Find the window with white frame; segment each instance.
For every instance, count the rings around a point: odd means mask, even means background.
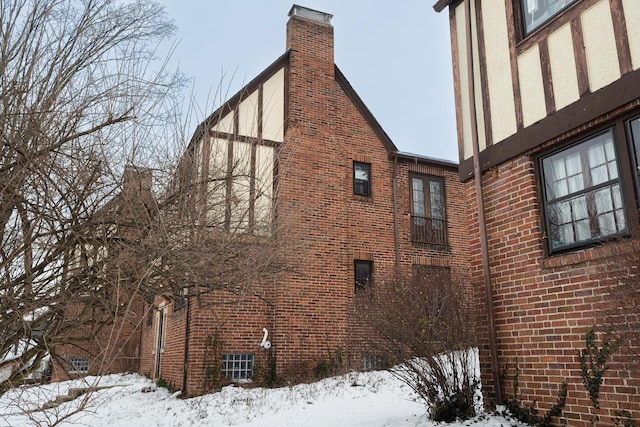
[[[519,0],[521,3],[521,7],[523,18],[525,35],[530,33],[552,18],[577,0]]]
[[[90,362],[90,358],[72,357],[70,360],[70,364],[68,374],[87,374],[89,369]]]
[[[241,382],[247,381],[251,381],[253,377],[254,361],[254,354],[242,354],[222,353],[222,367],[221,372],[223,376],[229,380]]]
[[[621,234],[627,232],[627,221],[625,213],[613,129],[612,128],[541,159],[544,190],[544,206],[549,247],[551,252],[565,249],[592,242],[607,237]]]

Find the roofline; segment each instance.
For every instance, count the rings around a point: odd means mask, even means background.
[[[444,159],[442,159],[426,156],[405,152],[396,151],[394,155],[401,161],[419,163],[424,164],[428,164],[430,165],[448,169],[457,172],[459,167],[458,163]]]
[[[387,149],[390,153],[394,153],[398,151],[395,145],[371,112],[367,107],[340,70],[335,64],[335,79],[342,88],[358,110]]]
[[[198,125],[188,145],[191,146],[201,139],[206,128],[212,126],[223,117],[234,109],[244,97],[257,89],[259,85],[275,74],[275,73],[288,64],[290,50],[287,51],[266,68],[247,84],[240,89],[237,93],[230,98]]]
[[[446,7],[457,1],[458,0],[438,0],[434,5],[433,7],[436,12],[440,12]]]

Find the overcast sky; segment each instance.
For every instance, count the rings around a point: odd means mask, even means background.
[[[400,151],[404,151],[458,162],[448,20],[448,13],[436,13],[432,7],[436,0],[401,0],[392,2],[379,0],[295,0],[298,4],[333,15],[335,51],[335,62]],[[178,27],[178,45],[173,57],[183,72],[194,79],[195,97],[201,108],[200,119],[212,112],[220,103],[219,86],[230,97],[285,52],[287,15],[294,2],[290,0],[159,0]]]

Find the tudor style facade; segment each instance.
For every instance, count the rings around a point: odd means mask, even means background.
[[[621,351],[613,356],[600,391],[600,409],[594,412],[581,381],[577,352],[585,346],[584,337],[588,327],[602,324],[602,316],[611,306],[610,288],[626,274],[624,268],[637,253],[639,187],[640,93],[640,2],[633,0],[440,0],[434,5],[435,11],[449,10],[460,160],[460,179],[466,183],[468,200],[473,202],[470,230],[473,240],[471,258],[475,283],[483,282],[489,297],[477,296],[487,302],[484,316],[489,326],[481,356],[485,394],[499,401],[513,390],[513,365],[519,364],[520,400],[548,409],[557,397],[558,386],[566,379],[570,386],[564,415],[571,426],[588,426],[596,413],[604,424],[610,426],[617,410],[628,410],[636,418],[640,418],[640,374],[623,363]],[[511,373],[500,379],[501,370]]]
[[[188,148],[195,161],[195,181],[206,182],[208,220],[215,222],[211,227],[228,232],[233,230],[256,236],[280,232],[284,223],[289,244],[286,255],[289,268],[274,281],[260,284],[260,291],[239,301],[221,291],[208,295],[208,302],[188,295],[185,304],[157,297],[149,307],[142,331],[140,372],[160,377],[190,395],[205,393],[219,384],[219,379],[264,381],[274,368],[279,378],[292,381],[306,377],[320,361],[340,351],[354,368],[370,365],[360,346],[362,329],[354,315],[354,296],[374,276],[379,277],[418,266],[449,271],[452,282],[468,283],[463,184],[458,181],[458,166],[450,162],[399,152],[334,63],[331,15],[294,5],[287,26],[286,52],[198,127]]]

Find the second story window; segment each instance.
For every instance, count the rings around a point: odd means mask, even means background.
[[[412,242],[448,245],[447,232],[447,223],[445,215],[444,182],[440,177],[417,175],[412,175],[410,179],[411,185],[411,222]]]
[[[367,163],[357,162],[353,162],[353,188],[354,194],[362,196],[371,196],[371,186],[370,182],[371,172],[371,164]]]
[[[520,0],[524,24],[524,31],[525,35],[530,33],[562,11],[577,0]]]

